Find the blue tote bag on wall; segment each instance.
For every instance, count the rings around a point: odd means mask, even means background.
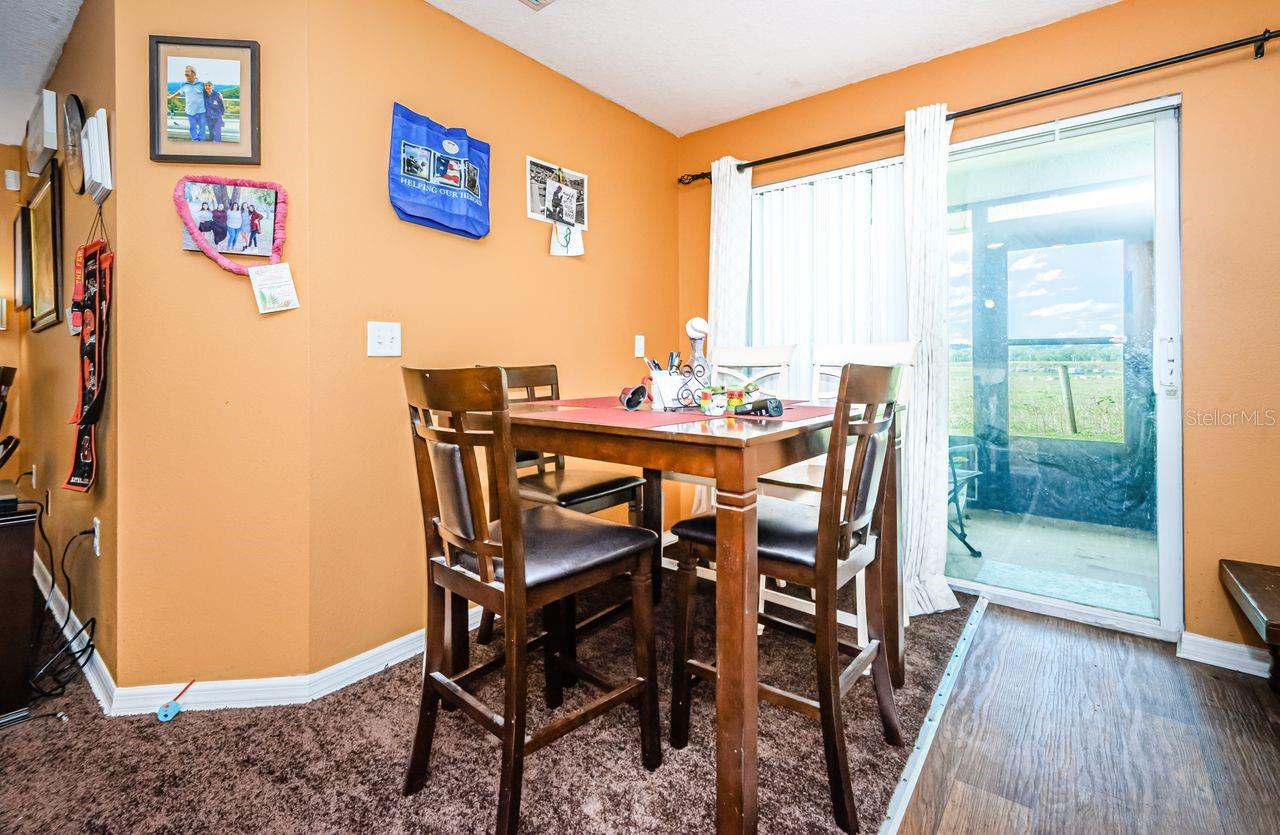
[[[483,238],[490,230],[488,201],[490,148],[488,143],[469,137],[465,129],[446,127],[396,102],[393,109],[388,175],[389,199],[398,216],[406,221],[475,239]]]

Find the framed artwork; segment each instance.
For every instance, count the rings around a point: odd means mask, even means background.
[[[31,270],[31,331],[38,332],[61,322],[62,246],[62,218],[61,181],[57,159],[49,161],[41,174],[28,206],[29,214],[29,246]]]
[[[153,161],[237,164],[258,164],[260,160],[260,100],[259,45],[256,41],[155,36],[149,38],[150,157]]]
[[[255,256],[270,258],[274,248],[278,195],[276,189],[202,181],[193,178],[184,180],[183,185],[187,214],[194,222],[195,234],[201,235],[216,253]],[[191,251],[202,251],[185,222],[182,229],[182,248]]]
[[[30,215],[27,207],[19,207],[13,223],[14,285],[13,294],[15,310],[22,310],[30,307],[31,287]]]
[[[560,223],[575,226],[584,231],[588,230],[588,176],[527,155],[526,160],[527,201],[527,214],[529,218],[549,223]],[[547,186],[549,181],[554,184],[549,193]]]

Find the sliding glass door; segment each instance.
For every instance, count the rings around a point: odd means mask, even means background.
[[[1176,179],[1176,108],[1110,113],[956,147],[949,172],[951,290],[950,311],[951,369],[948,575],[955,580],[1022,596],[1062,601],[1064,605],[1148,623],[1154,633],[1180,627],[1180,392],[1177,385],[1157,386],[1153,370],[1158,358],[1176,363],[1178,295]]]

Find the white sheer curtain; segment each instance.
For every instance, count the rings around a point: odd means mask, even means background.
[[[947,168],[951,123],[946,120],[946,104],[935,104],[907,111],[904,168],[904,195],[909,337],[919,343],[908,402],[904,453],[905,499],[903,506],[906,541],[904,564],[906,600],[910,616],[955,608],[959,605],[945,578],[947,506],[946,502],[948,431],[948,345],[946,325],[948,298],[947,200]]]
[[[812,346],[838,343],[899,341],[907,338],[902,161],[812,178],[755,192],[752,199],[751,320],[750,345],[797,344],[791,375],[791,394],[800,397],[810,397]]]
[[[740,160],[727,156],[713,162],[708,293],[709,357],[714,361],[717,346],[742,346],[746,344],[749,317],[752,221],[751,211],[752,177],[750,169],[738,171]],[[712,510],[711,488],[700,484],[694,492],[693,511],[696,515]]]
[[[712,358],[715,345],[742,346],[746,341],[749,295],[751,223],[751,171],[738,171],[739,160],[724,156],[712,164],[712,193],[709,274],[708,319]]]
[[[902,393],[908,407],[905,436],[903,516],[908,538],[903,556],[908,608],[912,615],[944,610],[959,605],[945,580],[947,455],[947,298],[946,177],[950,127],[943,104],[908,113],[907,153],[905,158],[759,189],[752,196],[751,282],[749,345],[797,344],[791,376],[791,394],[810,397],[813,345],[919,340],[916,369],[908,376],[912,391]]]

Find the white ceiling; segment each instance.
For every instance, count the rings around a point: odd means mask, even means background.
[[[26,123],[37,101],[38,93],[52,73],[81,4],[82,0],[0,0],[0,144],[18,145],[22,143]]]
[[[559,0],[537,12],[515,0],[425,0],[457,18],[680,136],[686,133],[1107,5],[1114,0],[759,0]]]

